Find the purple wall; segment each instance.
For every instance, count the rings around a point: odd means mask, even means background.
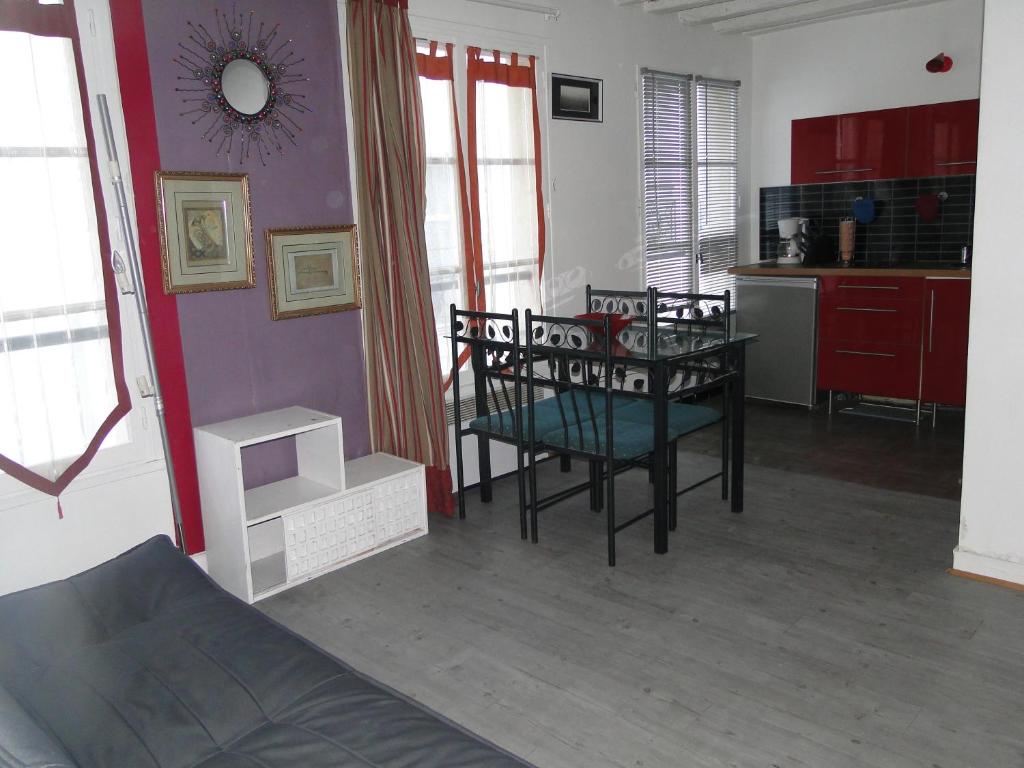
[[[295,404],[342,415],[347,458],[357,457],[370,451],[360,312],[354,311],[279,321],[271,321],[264,237],[267,228],[353,223],[336,0],[248,0],[243,11],[254,10],[256,23],[279,24],[278,42],[291,37],[296,55],[306,59],[294,69],[310,79],[302,91],[312,112],[299,117],[298,147],[287,145],[283,155],[273,154],[264,167],[256,158],[239,165],[237,149],[231,157],[214,155],[215,145],[201,138],[202,131],[179,113],[187,110],[175,88],[189,85],[178,80],[181,68],[172,61],[189,32],[187,21],[214,29],[214,7],[230,12],[232,5],[195,1],[143,0],[162,170],[249,173],[257,288],[179,295],[178,306],[191,411],[195,426]],[[273,449],[246,453],[247,485],[272,480],[294,472],[294,464],[275,471],[288,452]]]

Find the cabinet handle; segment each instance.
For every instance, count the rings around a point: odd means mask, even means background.
[[[973,165],[977,163],[977,160],[966,160],[964,161],[949,161],[939,162],[935,163],[936,166],[941,167],[957,166],[966,165]]]
[[[837,348],[836,353],[841,354],[875,357],[895,358],[897,356],[893,353],[885,353],[869,352],[838,349]]]
[[[929,329],[929,335],[928,350],[930,354],[932,352],[933,344],[934,317],[935,301],[935,292],[933,288],[930,292],[931,296],[930,306]]]
[[[899,310],[890,308],[886,309],[882,308],[843,307],[836,307],[837,311],[856,312],[888,313],[895,313]]]
[[[815,175],[831,175],[848,173],[867,172],[875,170],[870,167],[865,167],[863,168],[842,169],[828,170],[816,170]]]
[[[837,288],[852,289],[877,290],[900,290],[899,286],[868,285],[867,285],[839,284]]]

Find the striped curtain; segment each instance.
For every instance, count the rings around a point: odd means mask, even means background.
[[[442,382],[430,288],[425,232],[425,153],[415,43],[409,25],[406,0],[349,0],[347,21],[359,219],[363,280],[363,316],[368,377],[371,436],[375,449],[423,463],[427,468],[428,509],[451,517],[453,509]]]

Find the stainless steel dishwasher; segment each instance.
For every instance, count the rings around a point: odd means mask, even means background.
[[[816,401],[816,358],[817,282],[816,278],[764,277],[739,276],[737,280],[737,330],[759,334],[757,341],[748,346],[746,357],[746,393],[748,397],[813,407]]]

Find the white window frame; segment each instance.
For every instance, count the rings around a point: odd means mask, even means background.
[[[76,0],[75,6],[94,142],[111,247],[126,257],[127,252],[119,221],[119,209],[106,162],[103,133],[96,97],[100,93],[106,94],[134,233],[138,231],[134,205],[134,196],[128,161],[129,156],[118,82],[111,20],[108,0]],[[125,379],[130,393],[132,410],[121,420],[128,428],[128,442],[109,448],[101,448],[89,465],[69,486],[68,492],[155,471],[163,466],[163,454],[153,399],[139,396],[137,379],[148,375],[140,324],[133,297],[119,294]],[[47,496],[0,471],[0,511],[36,502]]]

